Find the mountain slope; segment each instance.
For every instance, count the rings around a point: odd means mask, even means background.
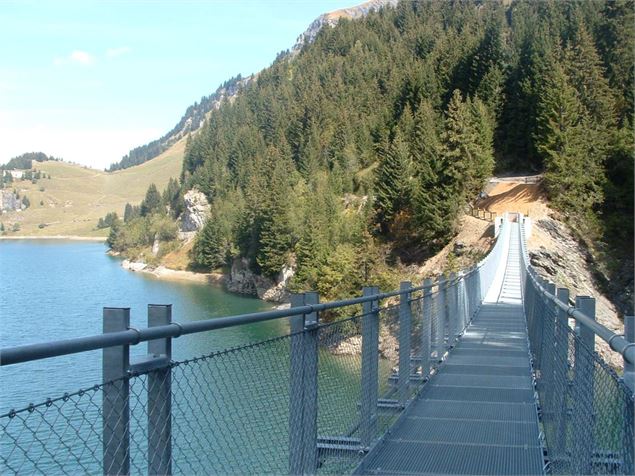
[[[606,217],[612,214],[616,222],[629,220],[627,199],[622,210],[607,205],[628,194],[628,181],[611,179],[617,170],[632,168],[632,136],[627,136],[632,109],[619,107],[623,84],[633,80],[621,73],[599,46],[611,39],[604,31],[626,30],[618,38],[628,38],[626,14],[616,19],[610,2],[407,2],[320,30],[312,41],[294,55],[280,56],[232,100],[215,110],[192,141],[185,157],[181,193],[196,187],[211,202],[211,217],[198,237],[192,256],[196,265],[211,269],[240,261],[254,272],[273,277],[289,267],[295,267],[294,289],[319,289],[334,297],[347,295],[339,283],[345,281],[355,290],[384,264],[418,263],[446,244],[455,234],[462,208],[476,197],[495,166],[502,170],[519,171],[535,169],[545,172],[545,190],[555,207],[581,224],[600,241],[615,236]],[[151,244],[148,239],[134,240],[148,219],[122,228],[111,244],[119,250]]]
[[[16,181],[7,188],[16,188],[20,196],[27,196],[31,205],[25,211],[4,213],[0,216],[0,221],[7,231],[5,236],[72,236],[107,236],[108,230],[95,230],[98,220],[114,210],[121,217],[126,203],[137,203],[142,200],[150,183],[155,183],[159,189],[164,189],[171,177],[177,178],[180,174],[186,141],[182,140],[174,144],[153,161],[134,167],[110,173],[58,161],[49,161],[34,163],[33,168],[44,172],[50,179],[39,179],[35,185],[29,181]],[[19,230],[14,232],[10,231],[15,223],[19,224]]]
[[[127,168],[151,160],[156,157],[177,141],[200,129],[211,111],[218,109],[224,100],[234,98],[239,91],[250,83],[257,75],[243,77],[239,75],[226,81],[213,93],[188,107],[181,119],[173,129],[162,137],[147,144],[134,148],[118,162],[111,165],[109,169],[111,171]],[[312,42],[324,26],[334,27],[340,19],[350,20],[360,18],[385,6],[395,6],[399,0],[370,0],[356,6],[340,9],[321,15],[311,23],[307,30],[300,35],[289,52],[281,54],[281,58],[289,54],[293,56],[299,52],[303,46]]]

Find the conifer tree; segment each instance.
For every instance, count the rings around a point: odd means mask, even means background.
[[[259,235],[258,240],[257,263],[264,274],[271,276],[277,275],[288,260],[288,255],[294,244],[295,237],[292,236],[289,224],[288,211],[292,204],[288,202],[292,183],[296,177],[290,157],[281,153],[277,148],[270,147],[267,151],[261,172],[264,178],[265,188],[261,191]]]
[[[411,197],[410,178],[411,170],[409,149],[401,133],[398,129],[391,141],[386,140],[378,149],[378,154],[380,158],[380,163],[375,184],[375,202],[379,218],[383,226],[388,227],[391,221],[399,211],[403,210],[410,201]]]
[[[201,230],[196,236],[196,240],[192,249],[192,256],[196,264],[208,269],[214,269],[225,264],[227,255],[221,235],[221,231],[218,225],[218,221],[214,217],[210,217]]]
[[[464,186],[472,183],[472,168],[475,161],[475,148],[478,143],[478,136],[469,107],[463,100],[459,90],[455,90],[447,109],[442,138],[441,153],[443,164],[443,175],[442,184],[456,201],[462,202],[467,199],[468,192]]]
[[[177,218],[182,211],[183,207],[183,203],[181,194],[181,190],[177,180],[171,177],[166,188],[163,193],[162,198],[162,205],[168,209],[172,218]]]
[[[151,183],[147,190],[145,197],[141,204],[140,208],[140,212],[141,216],[147,216],[153,213],[160,211],[161,207],[161,196],[159,193],[155,184]]]
[[[598,129],[604,130],[615,125],[615,111],[614,100],[608,82],[605,78],[605,72],[593,41],[584,24],[584,22],[577,25],[576,32],[565,50],[562,63],[565,67],[565,71],[572,85],[576,88],[580,101],[589,113],[589,117]]]
[[[570,83],[562,66],[554,62],[550,75],[546,80],[541,99],[538,105],[537,132],[535,136],[536,146],[545,163],[545,183],[548,192],[557,208],[587,216],[594,206],[602,200],[602,188],[604,180],[604,174],[602,166],[603,152],[597,148],[593,140],[593,135],[589,136],[590,124],[590,117],[581,102],[575,89]]]

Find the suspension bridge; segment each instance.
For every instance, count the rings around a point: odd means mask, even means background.
[[[530,265],[525,243],[532,223],[520,214],[507,214],[496,222],[497,241],[486,258],[471,268],[417,284],[403,282],[398,290],[381,293],[377,287],[365,287],[358,298],[321,304],[317,292],[292,295],[291,308],[184,323],[173,322],[170,305],[149,305],[147,329],[130,328],[129,308],[104,308],[102,335],[1,349],[0,365],[4,366],[103,348],[103,380],[92,387],[11,410],[0,417],[0,473],[5,474],[94,474],[264,474],[634,474],[634,450],[635,326],[633,317],[626,317],[624,335],[615,334],[595,321],[595,300],[587,296],[569,297],[569,291],[541,278]],[[288,333],[268,340],[175,361],[170,350],[184,336],[275,319],[289,319]],[[623,357],[623,369],[613,369],[594,351],[596,339],[602,339]],[[130,347],[147,341],[147,357],[138,360],[130,358]],[[324,319],[335,312],[345,318]]]

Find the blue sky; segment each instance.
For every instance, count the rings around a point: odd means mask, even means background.
[[[357,3],[340,0],[286,0],[80,1],[4,1],[0,2],[0,151],[0,164],[23,152],[39,151],[96,168],[102,168],[118,160],[132,148],[159,137],[175,125],[189,105],[214,91],[220,83],[239,73],[247,75],[269,66],[277,53],[291,47],[300,33],[320,14]]]

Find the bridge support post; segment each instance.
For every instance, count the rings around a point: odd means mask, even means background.
[[[432,309],[432,294],[431,290],[432,284],[432,280],[428,278],[423,281],[424,288],[423,293],[422,315],[421,316],[422,321],[421,344],[421,360],[422,376],[424,379],[428,377],[430,373],[431,338],[432,336]]]
[[[291,336],[290,369],[289,458],[289,472],[294,475],[301,474],[315,474],[317,467],[317,418],[318,348],[318,329],[319,317],[317,311],[306,314],[291,317]],[[319,304],[319,295],[315,292],[291,295],[291,307],[297,307],[315,304]]]
[[[399,326],[399,357],[398,392],[400,405],[405,406],[408,398],[409,390],[411,351],[411,307],[410,300],[411,294],[410,290],[412,287],[410,281],[405,281],[400,283]]]
[[[446,349],[445,339],[447,320],[447,284],[444,275],[439,275],[437,279],[438,287],[437,319],[437,330],[436,334],[437,340],[436,344],[437,358],[438,362],[441,362]]]
[[[379,303],[376,299],[363,304],[362,332],[362,355],[361,410],[360,419],[361,423],[360,434],[362,447],[368,450],[376,431],[378,395],[378,356],[379,334]],[[379,287],[363,287],[363,296],[371,296],[379,293]]]
[[[627,453],[623,456],[625,474],[635,474],[635,443],[634,439],[635,431],[634,425],[635,415],[635,410],[631,404],[627,400],[624,411],[624,417],[625,425],[630,425],[630,431],[627,429],[623,432],[624,444]],[[624,358],[624,381],[632,394],[635,394],[635,364],[630,363]],[[631,344],[635,342],[635,316],[624,316],[624,337]]]
[[[130,416],[129,395],[129,381],[127,373],[129,369],[129,345],[123,345],[114,347],[104,348],[102,352],[102,373],[104,381],[102,407],[103,475],[126,475],[130,473],[130,433],[129,420]],[[103,333],[124,331],[130,327],[130,308],[103,308]]]
[[[466,292],[467,291],[466,284],[466,278],[463,273],[459,273],[458,277],[459,281],[457,284],[459,298],[460,320],[457,334],[463,331],[467,324],[468,318],[468,300]]]
[[[594,431],[594,362],[589,354],[594,351],[595,335],[592,330],[576,321],[575,332],[578,337],[575,342],[574,351],[574,389],[572,426],[580,432],[575,438],[576,442],[571,455],[574,468],[573,474],[591,474],[592,456],[595,450]],[[595,299],[587,296],[576,296],[575,308],[595,321]]]
[[[456,273],[451,273],[450,278],[449,292],[447,293],[448,309],[448,346],[452,347],[456,344],[456,340],[458,335],[459,322],[458,301],[458,285]]]
[[[156,359],[163,359],[165,365],[153,371],[148,374],[148,475],[170,475],[172,458],[171,451],[172,446],[171,435],[171,384],[172,374],[170,365],[171,357],[171,338],[164,338],[147,342],[149,358]],[[148,327],[167,325],[172,322],[172,305],[155,305],[149,304],[148,309]]]
[[[554,329],[556,313],[552,305],[548,305],[542,313],[541,323],[538,330],[539,338],[539,345],[537,349],[538,355],[536,361],[536,367],[540,369],[541,375],[539,391],[542,391],[544,402],[542,402],[543,412],[547,413],[551,412],[551,395],[553,388],[553,366],[552,366],[554,346]],[[545,287],[549,294],[556,296],[556,288],[555,284],[551,282],[547,282]]]
[[[625,359],[623,360],[624,366],[624,382],[633,394],[635,392],[635,364],[630,363]],[[624,336],[626,340],[630,343],[635,343],[635,316],[624,316]]]
[[[558,383],[558,388],[554,390],[554,401],[553,403],[555,430],[556,431],[553,457],[560,458],[566,456],[566,443],[568,411],[567,406],[568,395],[570,391],[568,372],[568,341],[569,337],[567,312],[558,307],[556,315],[555,332],[555,342],[553,366],[554,370],[554,381]],[[569,303],[569,290],[565,288],[559,288],[557,291],[557,299],[564,303]]]

